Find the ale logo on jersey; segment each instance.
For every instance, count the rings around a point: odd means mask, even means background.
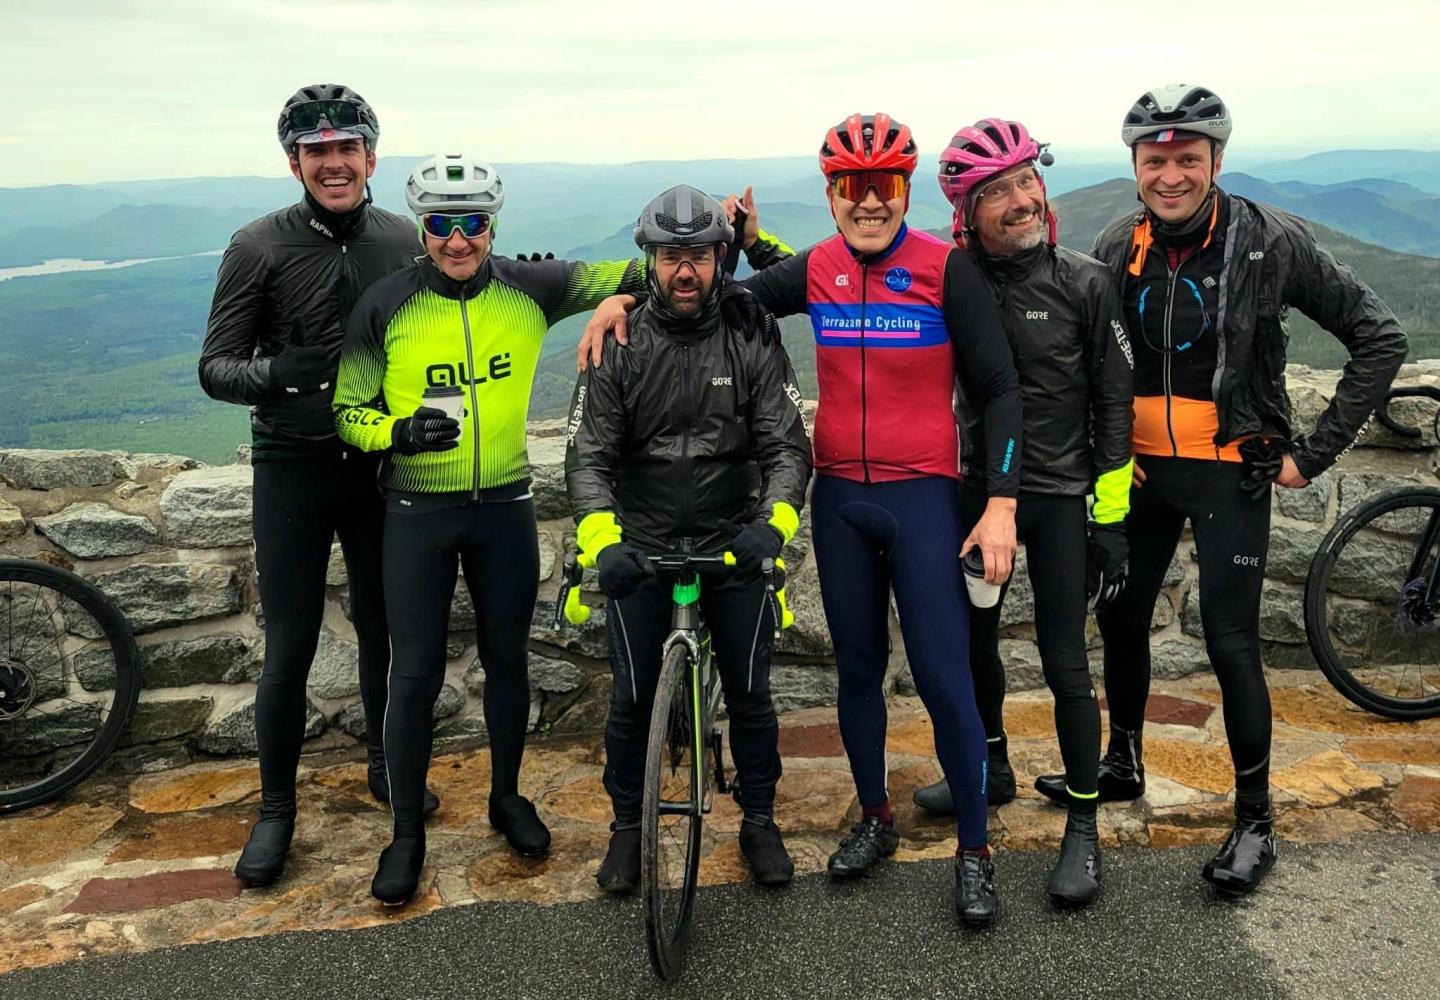
[[[899,293],[907,291],[911,286],[913,280],[910,271],[904,267],[896,266],[887,271],[884,280],[887,288],[893,292]]]
[[[504,352],[490,357],[488,361],[474,378],[470,377],[466,363],[461,360],[458,364],[442,363],[430,365],[426,369],[426,385],[433,387],[444,387],[470,385],[481,385],[509,377],[512,373],[511,352]]]

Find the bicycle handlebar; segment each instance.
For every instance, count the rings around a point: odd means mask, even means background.
[[[578,551],[564,563],[564,575],[554,615],[553,631],[563,630],[563,619],[575,625],[583,625],[591,616],[591,608],[580,600],[583,569],[595,566],[595,559],[583,552]],[[767,593],[772,601],[776,620],[781,631],[790,627],[794,624],[794,614],[790,610],[786,599],[784,577],[785,565],[783,559],[763,560],[761,570],[766,579]],[[737,563],[733,553],[727,551],[717,557],[678,553],[647,556],[654,566],[669,571],[683,571],[691,568],[720,566],[735,567]],[[781,574],[781,583],[776,587],[776,570]]]
[[[1404,438],[1418,438],[1423,433],[1420,429],[1399,424],[1388,414],[1388,405],[1395,399],[1418,397],[1440,402],[1440,387],[1430,386],[1406,386],[1408,387],[1392,388],[1387,394],[1385,402],[1376,412],[1376,417],[1383,426],[1392,433]]]

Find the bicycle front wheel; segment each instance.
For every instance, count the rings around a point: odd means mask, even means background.
[[[0,563],[0,814],[51,801],[95,771],[119,741],[135,709],[139,691],[138,652],[128,623],[110,600],[92,584],[70,572],[45,564],[3,559]]]
[[[1359,707],[1386,717],[1407,721],[1440,715],[1440,544],[1440,489],[1403,488],[1376,496],[1344,514],[1328,533],[1311,563],[1306,589],[1305,611],[1307,638],[1317,663],[1336,689]]]
[[[647,938],[652,966],[662,979],[677,978],[683,965],[697,884],[703,820],[702,807],[708,748],[703,738],[694,659],[686,646],[676,645],[667,652],[659,677],[650,725],[642,824],[642,882]]]

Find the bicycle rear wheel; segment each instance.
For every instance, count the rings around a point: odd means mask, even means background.
[[[1440,715],[1440,572],[1440,489],[1406,488],[1379,495],[1346,512],[1329,532],[1311,562],[1306,588],[1305,613],[1307,637],[1317,663],[1330,681],[1349,700],[1368,711],[1403,721]]]
[[[132,633],[122,614],[98,588],[72,573],[48,564],[0,559],[0,814],[49,802],[91,774],[114,748],[133,715],[139,692],[138,655]]]
[[[683,966],[698,879],[708,747],[702,737],[694,661],[688,648],[679,644],[668,651],[659,676],[649,732],[642,824],[642,882],[647,938],[652,965],[661,979],[677,978]]]

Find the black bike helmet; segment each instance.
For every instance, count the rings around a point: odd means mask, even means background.
[[[343,85],[317,84],[301,88],[285,104],[279,117],[277,128],[278,138],[287,155],[293,155],[296,144],[303,136],[328,130],[362,136],[368,150],[374,151],[378,142],[379,126],[374,110],[358,93]]]
[[[1132,149],[1138,141],[1170,141],[1176,132],[1205,136],[1213,141],[1217,149],[1223,149],[1230,136],[1232,124],[1228,110],[1219,97],[1205,87],[1184,83],[1174,83],[1155,88],[1142,95],[1131,108],[1122,127],[1122,141]]]
[[[701,191],[687,185],[678,185],[662,193],[644,207],[633,230],[634,241],[642,249],[660,246],[683,247],[711,244],[727,245],[734,239],[734,231],[720,202]]]

